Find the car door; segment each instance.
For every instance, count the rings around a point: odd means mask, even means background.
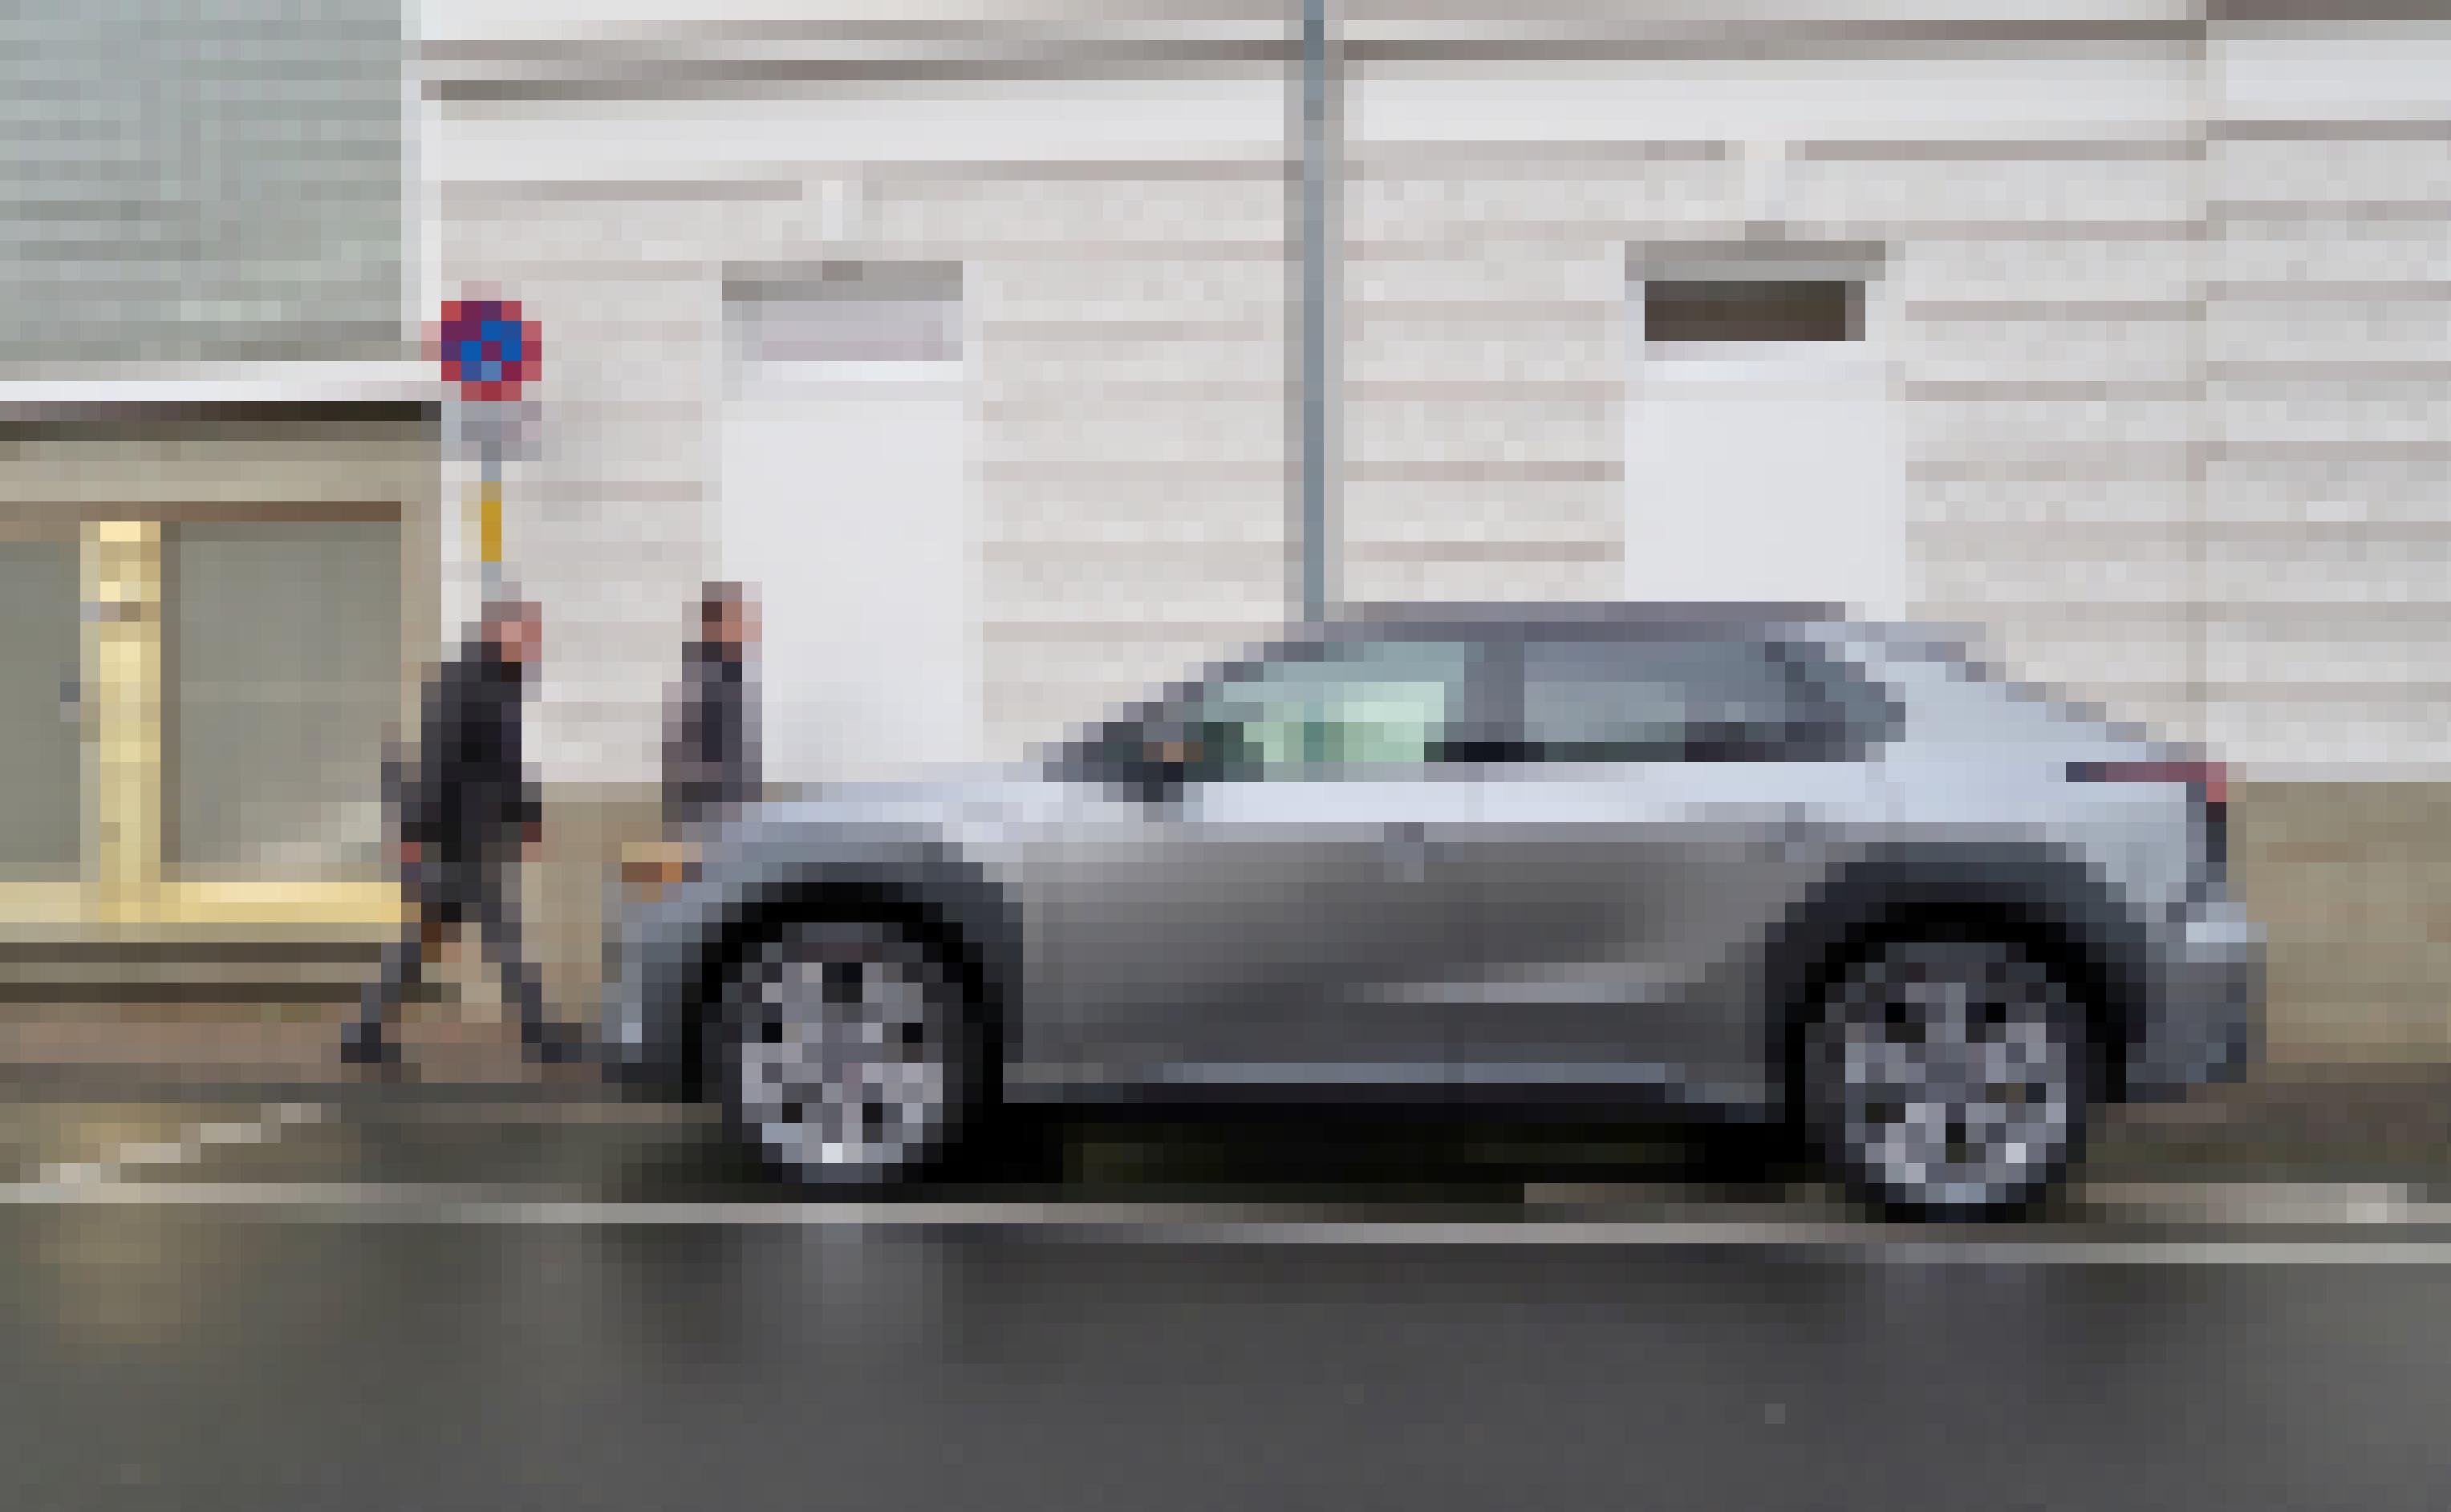
[[[1301,643],[1220,674],[1151,715],[1132,738],[1180,741],[1185,758],[1172,779],[1137,793],[1112,784],[1041,855],[1034,868],[1046,970],[1033,1017],[1063,1027],[1068,1060],[1105,1079],[1264,1084],[1377,1076],[1426,1053],[1408,1013],[1409,984],[1471,965],[1478,903],[1454,854],[1477,816],[1477,774],[1455,758],[1484,697],[1481,645],[1466,638],[1408,638]]]
[[[1809,896],[1880,795],[1867,762],[1861,699],[1833,695],[1828,679],[1844,674],[1755,635],[1690,629],[1671,632],[1531,636],[1522,643],[1514,760],[1484,784],[1474,862],[1480,869],[1487,957],[1480,1052],[1494,1061],[1543,1063],[1568,1078],[1663,1082],[1713,1100],[1750,1101],[1766,1091],[1762,1010],[1752,952],[1768,930]]]

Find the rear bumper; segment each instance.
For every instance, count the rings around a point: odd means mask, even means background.
[[[2139,1099],[2175,1096],[2196,1086],[2239,1080],[2263,1053],[2265,1004],[2265,933],[2232,903],[2205,904],[2187,915],[2173,940],[2151,1013],[2130,1050],[2126,1080],[2127,1095]]]

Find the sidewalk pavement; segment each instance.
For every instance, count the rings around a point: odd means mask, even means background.
[[[495,1009],[444,1003],[412,1003],[399,1023],[405,1070],[394,1081],[339,1062],[336,1048],[348,1005],[10,1005],[0,1009],[0,1098],[112,1101],[344,1097],[504,1100],[572,1109],[573,1116],[602,1117],[615,1106],[649,1107],[620,1094],[585,1068],[539,1068],[522,1057],[514,1024]],[[2451,1064],[2266,1067],[2240,1085],[2201,1089],[2184,1100],[2114,1109],[2098,1128],[2086,1162],[2088,1174],[2108,1179],[2237,1179],[2451,1182]]]
[[[523,1057],[513,1017],[487,1007],[470,1011],[447,1002],[411,1003],[395,1022],[405,1071],[388,1084],[376,1072],[342,1063],[337,1052],[343,1029],[356,1011],[351,1004],[234,1005],[187,1003],[10,1005],[0,1011],[0,1097],[54,1096],[141,1099],[156,1095],[295,1096],[352,1087],[526,1093],[547,1098],[612,1101],[618,1094],[582,1068],[539,1069]]]

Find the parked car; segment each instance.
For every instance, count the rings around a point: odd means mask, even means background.
[[[2225,890],[2225,772],[2200,756],[2001,677],[1945,638],[1788,606],[1515,606],[1366,610],[1209,670],[1019,766],[955,779],[845,788],[761,806],[692,838],[628,908],[614,941],[607,1033],[616,1066],[646,1088],[719,1101],[736,1133],[781,1171],[820,1188],[861,1188],[919,1178],[989,1137],[998,1109],[1021,1104],[1198,1099],[1669,1104],[1799,1133],[1853,1192],[1889,1214],[1970,1217],[2019,1210],[2064,1177],[2101,1107],[2238,1076],[2261,1040],[2263,938]]]

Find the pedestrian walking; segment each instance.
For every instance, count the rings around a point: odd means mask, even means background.
[[[754,681],[748,665],[757,638],[755,607],[740,583],[719,582],[706,585],[698,604],[696,636],[687,646],[665,742],[662,793],[666,825],[679,829],[717,817],[755,798],[762,784]]]
[[[577,1060],[579,1043],[567,1027],[546,1017],[540,979],[523,958],[518,910],[518,862],[541,836],[541,808],[521,754],[521,706],[540,647],[541,618],[535,604],[506,599],[487,606],[477,633],[426,690],[420,748],[414,767],[389,773],[397,795],[398,856],[413,916],[401,937],[384,952],[380,975],[364,990],[360,1015],[343,1038],[343,1058],[356,1064],[388,1064],[398,1053],[387,1035],[387,1019],[422,976],[424,960],[447,933],[475,921],[520,1013],[523,1045],[539,1061]]]

